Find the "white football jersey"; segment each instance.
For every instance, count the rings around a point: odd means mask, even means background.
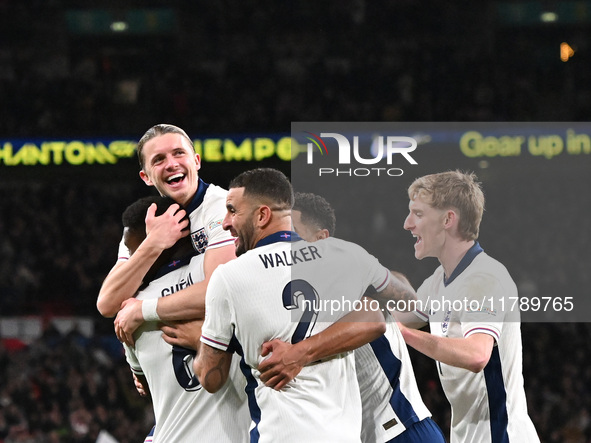
[[[387,328],[385,334],[379,338],[355,350],[355,361],[358,381],[361,395],[363,415],[361,436],[364,443],[383,443],[391,440],[405,431],[407,427],[426,418],[431,416],[420,395],[406,344],[398,327],[390,315],[386,313],[387,321]]]
[[[491,443],[499,441],[532,443],[540,442],[527,410],[522,371],[522,347],[518,306],[512,310],[510,300],[518,296],[516,285],[503,265],[483,252],[477,241],[446,281],[442,265],[422,285],[416,293],[428,312],[416,313],[421,319],[429,321],[432,334],[443,337],[467,337],[476,333],[484,333],[492,336],[496,340],[490,359],[484,370],[478,373],[437,362],[437,368],[443,389],[452,407],[451,443]]]
[[[252,420],[251,441],[288,443],[315,442],[359,442],[361,427],[361,404],[352,351],[305,366],[296,378],[279,392],[267,387],[260,381],[257,368],[263,359],[260,354],[261,344],[274,339],[295,343],[324,329],[350,310],[352,302],[359,301],[370,285],[381,291],[388,283],[391,273],[359,246],[333,238],[311,243],[300,241],[289,242],[290,238],[299,239],[295,233],[277,232],[260,241],[255,249],[248,251],[237,259],[220,266],[215,270],[209,284],[206,299],[206,318],[203,326],[201,342],[225,351],[234,337],[241,347],[248,381],[247,391]],[[342,309],[331,312],[322,302],[336,300]]]
[[[236,355],[232,361],[230,377],[221,390],[214,394],[210,394],[201,386],[193,373],[192,366],[195,352],[181,347],[173,346],[165,342],[156,322],[145,322],[135,333],[135,348],[125,346],[127,360],[133,372],[145,375],[150,390],[155,416],[156,425],[153,438],[153,443],[193,443],[198,441],[247,442],[250,419],[247,406],[245,389],[246,381],[239,368],[240,359]],[[198,255],[189,259],[175,260],[169,264],[171,271],[154,280],[143,290],[138,293],[137,298],[141,300],[167,296],[204,278]]]
[[[189,215],[191,235],[190,235],[194,249],[201,255],[201,263],[203,260],[203,254],[207,249],[211,249],[234,244],[234,238],[230,233],[231,232],[223,230],[222,223],[226,213],[226,199],[227,191],[215,185],[206,183],[199,179],[198,191],[190,203],[185,209]],[[118,261],[130,259],[130,250],[125,246],[123,236],[119,244]]]

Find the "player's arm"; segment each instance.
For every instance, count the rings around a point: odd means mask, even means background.
[[[397,322],[414,329],[421,329],[429,323],[423,318],[427,317],[422,313],[417,314],[416,310],[421,304],[416,302],[417,295],[409,280],[401,273],[391,270],[392,278],[387,288],[376,296],[384,306],[395,318]],[[399,303],[388,303],[389,300],[398,301],[402,301]],[[397,309],[388,309],[389,307]]]
[[[188,220],[182,220],[185,214],[184,210],[178,211],[178,205],[173,205],[163,214],[155,217],[156,205],[152,204],[148,210],[146,217],[146,226],[147,236],[128,260],[117,262],[105,279],[100,290],[97,301],[97,308],[104,317],[114,317],[120,309],[124,301],[134,296],[141,284],[144,277],[156,260],[164,250],[172,246],[181,238],[189,234],[184,230],[188,225]]]
[[[233,351],[228,351],[235,333],[231,318],[231,304],[228,296],[228,292],[223,275],[224,268],[213,274],[208,290],[207,303],[207,316],[202,327],[201,342],[198,354],[193,363],[193,369],[202,386],[210,393],[217,392],[224,384],[228,377]]]
[[[416,299],[416,292],[406,277],[402,274],[395,271],[390,271],[390,277],[388,283],[385,288],[382,289],[372,296],[381,303],[386,306],[390,306],[391,302],[395,302],[395,307],[404,309],[396,309],[406,311],[414,309],[413,303]]]
[[[408,328],[415,329],[421,329],[425,327],[429,322],[423,320],[416,315],[415,312],[390,311],[400,326],[401,324]]]
[[[115,331],[119,340],[129,345],[134,344],[133,333],[145,320],[155,320],[170,321],[196,319],[203,319],[205,311],[205,295],[209,281],[213,272],[218,266],[235,258],[235,249],[234,244],[206,250],[204,258],[205,279],[166,297],[161,297],[148,309],[148,304],[144,305],[144,301],[129,299],[125,301],[115,320]]]
[[[210,346],[202,342],[197,358],[194,361],[193,367],[195,374],[200,382],[204,389],[211,393],[217,392],[225,383],[228,377],[232,358],[232,352],[224,351]]]
[[[353,350],[376,339],[385,333],[386,327],[383,314],[380,310],[372,310],[368,299],[364,296],[365,302],[361,304],[365,309],[348,313],[328,328],[293,345],[277,339],[264,343],[261,354],[263,357],[272,354],[259,365],[260,377],[266,386],[279,390],[296,377],[305,365],[334,355]]]
[[[214,270],[221,264],[228,262],[236,257],[234,243],[228,245],[206,250],[204,258],[204,268],[205,280],[194,284],[189,287],[170,296],[158,299],[157,314],[162,320],[167,321],[189,319],[203,319],[205,314],[205,295],[209,281]]]
[[[436,360],[449,365],[466,369],[476,373],[482,371],[489,361],[495,341],[491,335],[483,333],[476,333],[465,337],[441,337],[430,334],[429,332],[411,329],[402,326],[401,329],[402,334],[407,344],[422,353]]]

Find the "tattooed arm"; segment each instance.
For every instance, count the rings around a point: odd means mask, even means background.
[[[410,302],[410,309],[409,308],[409,302],[416,300],[416,292],[406,277],[402,274],[395,271],[391,271],[391,276],[389,284],[381,291],[371,296],[389,308],[394,305],[397,308],[407,308],[405,309],[398,309],[396,310],[413,310],[413,304]],[[395,305],[387,304],[389,300],[396,302]]]
[[[211,393],[217,392],[225,383],[228,377],[232,357],[232,353],[214,348],[204,343],[202,343],[197,357],[194,362],[194,372],[204,389]]]

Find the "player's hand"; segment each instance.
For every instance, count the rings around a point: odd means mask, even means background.
[[[148,396],[149,391],[147,385],[146,386],[140,381],[136,375],[137,374],[132,374],[135,387],[138,392],[140,396],[144,397]]]
[[[142,302],[134,298],[130,298],[123,302],[114,322],[115,332],[119,341],[130,346],[134,346],[134,341],[133,334],[144,321],[141,306]]]
[[[189,235],[189,230],[185,228],[189,227],[189,221],[186,217],[186,211],[180,208],[179,204],[172,204],[161,216],[156,216],[157,205],[153,204],[148,208],[145,220],[146,224],[146,240],[154,246],[162,250],[170,248],[181,238]]]
[[[168,343],[172,345],[180,346],[198,351],[199,347],[203,320],[189,320],[187,321],[183,321],[169,322],[161,324],[160,328],[163,333],[162,338]]]
[[[305,353],[299,346],[284,342],[278,339],[275,339],[263,344],[261,352],[261,356],[265,357],[271,354],[268,358],[262,361],[258,368],[260,372],[260,379],[267,386],[276,390],[280,390],[297,376],[305,365],[308,363],[305,358]]]

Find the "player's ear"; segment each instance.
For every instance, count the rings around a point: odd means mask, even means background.
[[[446,211],[443,221],[444,221],[444,228],[448,229],[457,224],[458,220],[458,216],[457,215],[452,209]]]
[[[153,186],[153,183],[149,177],[144,171],[142,168],[139,173],[141,179],[149,186]]]
[[[318,231],[317,231],[315,235],[315,240],[321,240],[329,237],[329,231],[326,229],[322,229]]]
[[[266,226],[271,220],[272,218],[272,212],[273,212],[270,207],[265,205],[261,205],[257,210],[256,217],[257,215],[257,224],[262,227]]]

